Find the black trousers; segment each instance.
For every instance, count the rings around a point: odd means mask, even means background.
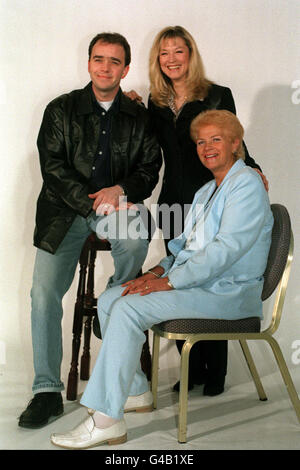
[[[189,381],[192,383],[197,383],[199,384],[206,383],[210,385],[217,385],[223,382],[227,372],[228,341],[199,341],[191,348],[189,362]],[[180,354],[184,341],[178,339],[176,343],[179,352]]]

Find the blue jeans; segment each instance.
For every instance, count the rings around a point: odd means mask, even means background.
[[[36,256],[31,293],[32,301],[32,313],[31,311],[33,354],[35,376],[32,389],[34,393],[50,391],[58,392],[64,389],[64,385],[60,377],[60,372],[62,357],[62,333],[61,324],[63,312],[62,299],[72,283],[82,247],[89,234],[94,231],[111,242],[111,252],[114,262],[115,272],[108,282],[107,287],[113,287],[136,277],[143,264],[147,254],[149,241],[145,235],[146,229],[141,237],[136,237],[127,236],[128,227],[139,224],[144,227],[139,215],[129,211],[123,210],[106,216],[90,215],[87,219],[77,216],[54,256],[38,248]],[[116,228],[108,233],[104,222],[110,222],[110,228]],[[119,234],[116,238],[114,234]]]

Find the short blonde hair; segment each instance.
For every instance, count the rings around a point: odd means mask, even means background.
[[[190,59],[187,79],[188,101],[192,101],[198,99],[203,99],[207,96],[208,90],[212,82],[206,78],[202,60],[195,41],[190,33],[181,26],[168,26],[159,32],[156,37],[150,50],[149,65],[150,92],[152,100],[157,106],[168,106],[168,101],[170,96],[174,95],[174,91],[171,80],[162,72],[159,63],[160,49],[162,41],[168,38],[182,38],[189,49],[190,55]]]
[[[198,132],[200,128],[210,125],[214,125],[224,131],[225,134],[233,141],[236,139],[238,139],[240,143],[238,148],[235,153],[236,159],[245,159],[245,154],[243,144],[244,129],[236,115],[229,111],[225,110],[209,110],[201,113],[195,117],[191,123],[190,128],[190,133],[192,140],[196,143],[198,136]]]

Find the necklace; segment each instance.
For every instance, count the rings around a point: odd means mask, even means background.
[[[175,120],[178,117],[182,109],[186,103],[187,101],[187,96],[184,96],[183,99],[184,99],[181,105],[177,108],[175,101],[175,97],[174,96],[170,96],[168,102],[168,104],[171,110],[175,116]]]

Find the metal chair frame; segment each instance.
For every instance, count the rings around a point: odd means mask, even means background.
[[[190,350],[195,343],[202,340],[237,340],[240,344],[252,377],[260,400],[265,401],[267,397],[259,376],[252,356],[248,347],[247,340],[262,340],[267,341],[272,350],[288,392],[291,401],[296,413],[297,417],[300,423],[300,401],[280,347],[278,343],[273,336],[278,328],[280,323],[293,256],[294,243],[292,230],[290,240],[288,255],[284,270],[276,289],[277,289],[270,325],[263,331],[256,333],[212,333],[184,334],[165,331],[161,329],[159,324],[152,327],[154,333],[153,338],[152,365],[152,390],[154,401],[154,408],[157,408],[157,398],[158,376],[159,359],[160,337],[174,340],[178,339],[185,340],[181,354],[180,377],[179,408],[178,435],[178,442],[183,443],[187,442],[187,417],[188,395],[188,378],[189,358]]]

